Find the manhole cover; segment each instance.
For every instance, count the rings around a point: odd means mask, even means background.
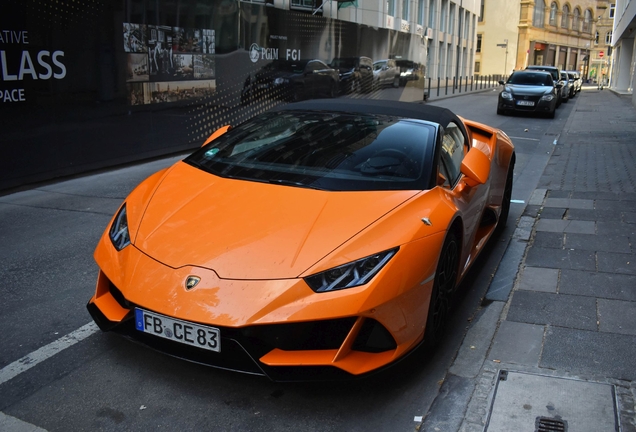
[[[615,391],[612,385],[508,371],[501,371],[497,382],[489,419],[485,430],[489,432],[559,432],[576,431],[617,432]]]

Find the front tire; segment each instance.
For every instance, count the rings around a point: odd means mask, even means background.
[[[399,75],[396,75],[393,81],[392,85],[394,88],[398,88],[400,85],[400,79]]]
[[[455,292],[459,259],[459,246],[457,236],[454,232],[449,231],[442,247],[436,271],[427,317],[424,339],[424,343],[428,348],[432,348],[438,345],[442,339],[446,330],[451,308],[451,302]]]

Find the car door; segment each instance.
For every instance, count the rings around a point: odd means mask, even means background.
[[[442,137],[440,156],[438,167],[438,183],[445,191],[458,210],[462,218],[464,230],[464,235],[462,241],[462,256],[460,272],[464,269],[470,258],[470,253],[486,202],[489,185],[489,180],[484,184],[470,187],[463,181],[461,171],[461,164],[468,151],[482,151],[476,148],[471,149],[460,127],[452,121],[444,129]]]

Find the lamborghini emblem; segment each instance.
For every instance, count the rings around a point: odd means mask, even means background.
[[[201,278],[197,276],[188,276],[188,277],[186,280],[185,286],[187,290],[189,290],[193,288],[200,282]]]

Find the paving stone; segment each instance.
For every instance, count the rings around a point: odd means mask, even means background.
[[[564,216],[566,212],[566,208],[543,208],[539,214],[540,219],[541,218],[550,219],[563,219]]]
[[[533,192],[529,200],[528,201],[528,205],[531,206],[541,206],[545,198],[547,191],[546,189],[542,189],[538,188],[533,191]]]
[[[612,221],[610,220],[621,221],[621,212],[614,210],[600,210],[578,209],[569,209],[566,215],[566,219],[571,220],[603,221]]]
[[[581,234],[574,233],[565,235],[565,243],[564,248],[569,249],[578,249],[590,251],[598,251],[624,253],[628,254],[632,252],[628,238],[621,236],[609,235],[605,236],[599,235]]]
[[[596,221],[597,232],[595,233],[602,235],[619,235],[636,238],[636,224],[622,223],[624,222],[618,221]]]
[[[601,200],[597,200],[595,207],[598,210],[608,210],[629,211],[636,211],[636,201],[617,201]]]
[[[598,329],[602,332],[636,335],[636,302],[605,299],[598,299],[598,312],[600,324]]]
[[[523,216],[528,216],[533,218],[537,218],[540,208],[541,210],[541,205],[529,205],[524,209]]]
[[[621,194],[605,192],[593,191],[575,191],[571,193],[571,198],[576,199],[580,199],[603,200],[613,200],[617,201],[620,200]]]
[[[588,297],[518,290],[514,292],[506,320],[534,324],[548,324],[571,328],[597,330],[597,318],[596,299]]]
[[[617,273],[623,274],[636,275],[636,255],[632,254],[628,254],[605,252],[597,252],[598,270],[602,272]]]
[[[534,267],[526,267],[521,276],[518,288],[520,290],[548,292],[556,293],[559,275],[559,269],[550,269]]]
[[[563,198],[553,198],[551,197],[546,199],[544,203],[544,207],[566,208],[577,209],[594,209],[594,200],[579,199]]]
[[[594,252],[579,250],[564,250],[539,247],[531,247],[528,251],[525,262],[526,266],[537,267],[585,270],[596,270],[596,258]]]
[[[636,301],[636,276],[611,273],[594,272],[563,269],[561,273],[557,291],[562,294],[573,294],[577,295],[620,300]]]
[[[558,327],[549,327],[547,331],[539,367],[556,370],[588,374],[596,376],[606,376],[631,381],[636,380],[636,336],[600,332]]]
[[[563,249],[564,243],[564,233],[548,232],[536,232],[533,240],[532,247]]]
[[[545,199],[565,198],[569,198],[571,194],[571,191],[559,190],[549,190],[547,193],[546,197],[548,197]]]
[[[562,220],[550,219],[541,219],[537,222],[536,229],[537,231],[582,233],[589,234],[595,234],[596,231],[595,226],[595,222],[591,221]]]
[[[544,326],[540,325],[522,323],[511,321],[502,321],[494,339],[492,347],[488,356],[488,360],[496,360],[506,363],[520,364],[534,366],[538,366],[543,341],[544,331]]]

